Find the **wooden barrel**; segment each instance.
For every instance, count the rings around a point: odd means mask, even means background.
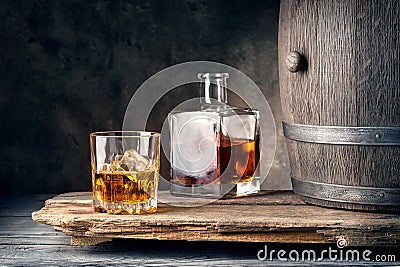
[[[321,0],[281,0],[279,31],[279,75],[283,114],[283,124],[290,161],[293,190],[309,203],[339,208],[381,211],[400,211],[400,103],[399,34],[400,1],[359,0],[343,1]]]

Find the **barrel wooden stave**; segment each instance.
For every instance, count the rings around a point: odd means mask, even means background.
[[[279,31],[279,75],[284,122],[309,125],[374,127],[400,126],[399,47],[399,1],[367,1],[363,0],[341,1],[281,0]],[[299,142],[288,140],[287,144],[292,172],[292,176],[310,181],[333,184],[382,188],[400,188],[400,146],[379,146],[335,145]],[[362,205],[354,203],[347,203],[304,197],[309,202],[326,206],[356,209],[399,211],[399,206]],[[285,64],[286,57],[290,51],[297,51],[305,57],[308,66],[302,71],[292,73],[287,70]]]

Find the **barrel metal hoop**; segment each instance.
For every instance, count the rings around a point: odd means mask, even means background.
[[[337,202],[357,204],[375,205],[396,206],[400,206],[400,189],[396,188],[383,188],[367,187],[351,186],[332,184],[322,183],[300,179],[292,176],[292,183],[294,192],[302,196],[318,199]]]
[[[283,129],[285,137],[291,140],[303,142],[327,144],[365,145],[377,145],[400,146],[400,127],[354,127],[332,126],[318,126],[312,125],[292,124],[283,122]]]

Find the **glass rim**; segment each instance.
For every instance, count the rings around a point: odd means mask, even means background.
[[[96,137],[113,138],[111,137],[118,138],[124,138],[122,137],[131,138],[138,138],[155,137],[159,137],[161,134],[159,132],[145,131],[126,131],[116,130],[113,130],[109,131],[102,131],[94,132],[90,133],[90,137]]]

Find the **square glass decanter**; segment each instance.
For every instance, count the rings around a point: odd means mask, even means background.
[[[258,193],[260,189],[260,181],[258,164],[260,156],[259,123],[259,111],[248,108],[230,107],[227,102],[227,83],[228,73],[202,73],[197,75],[201,82],[201,96],[198,102],[174,111],[168,115],[171,146],[170,156],[171,166],[171,194],[176,196],[195,197],[209,197],[216,198],[224,196],[240,196]]]

